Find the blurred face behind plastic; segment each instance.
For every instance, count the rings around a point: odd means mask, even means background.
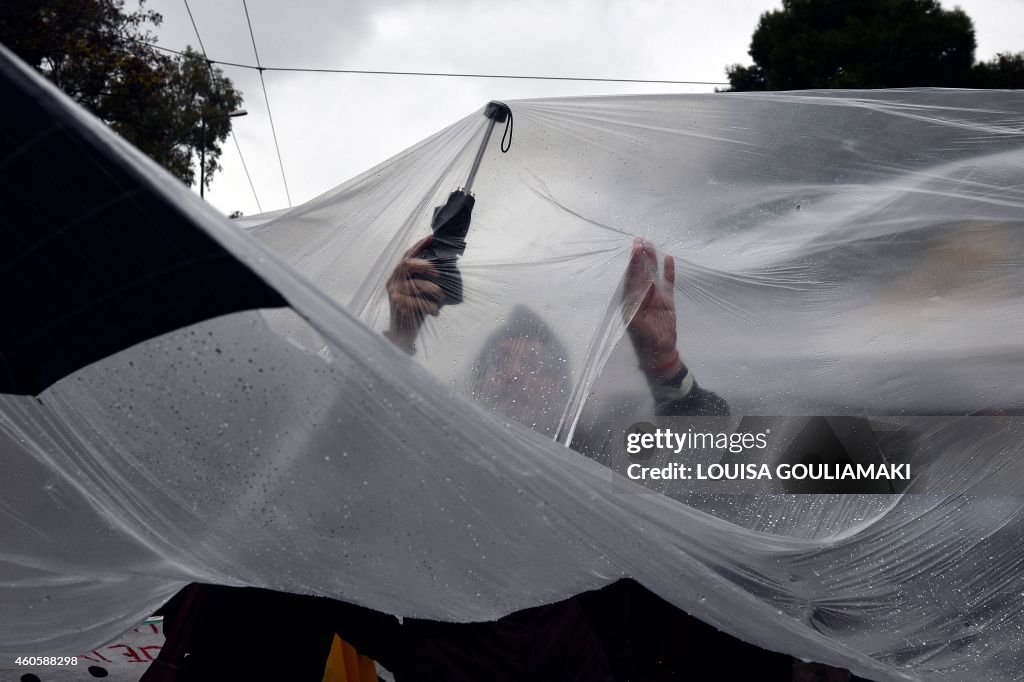
[[[554,436],[560,414],[560,405],[564,402],[566,381],[559,365],[565,362],[552,356],[545,344],[526,336],[505,339],[493,347],[486,354],[479,379],[478,400],[500,414],[546,435]]]

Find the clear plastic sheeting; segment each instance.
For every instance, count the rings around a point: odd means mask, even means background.
[[[411,359],[380,333],[389,326],[388,280],[408,249],[428,233],[433,209],[464,183],[488,121],[478,112],[336,190],[243,233],[91,121],[87,122],[154,191],[179,201],[190,224],[205,231],[287,300],[290,310],[235,312],[153,338],[76,372],[38,397],[0,396],[0,511],[0,650],[6,654],[88,651],[133,625],[185,583],[194,580],[327,595],[394,614],[457,621],[490,619],[630,577],[703,620],[758,645],[886,680],[1012,680],[1024,677],[1024,566],[1021,561],[1024,467],[1017,419],[962,416],[1012,413],[1024,409],[1024,248],[1024,96],[1001,92],[904,91],[577,99],[509,103],[516,121],[511,149],[502,155],[495,131],[472,189],[475,205],[460,268],[464,300],[426,319]],[[608,467],[619,439],[609,425],[653,415],[655,404],[625,330],[633,311],[622,285],[637,235],[674,257],[678,347],[700,384],[728,402],[732,415],[947,415],[922,431],[922,456],[950,456],[942,487],[891,495],[720,495],[691,500],[642,492]],[[500,362],[518,328],[544,350],[508,367]],[[500,394],[488,388],[487,372],[523,377]]]
[[[637,377],[631,351],[615,354],[622,329],[617,292],[635,235],[676,256],[680,349],[701,383],[727,397],[735,414],[977,413],[1023,407],[1020,381],[1008,369],[1021,361],[1024,191],[1021,186],[1024,94],[974,91],[899,91],[891,92],[608,98],[516,102],[514,146],[503,156],[493,142],[474,187],[476,202],[466,251],[460,262],[466,302],[429,321],[421,334],[419,359],[436,375],[469,393],[483,341],[520,305],[537,314],[566,349],[567,404],[550,406],[564,442],[590,400]],[[374,329],[388,326],[385,282],[403,252],[429,230],[430,212],[464,181],[486,120],[477,113],[376,169],[254,231],[255,235]]]

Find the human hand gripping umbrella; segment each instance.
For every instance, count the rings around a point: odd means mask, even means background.
[[[506,153],[511,142],[512,116],[508,106],[499,102],[489,102],[484,112],[488,123],[464,187],[454,190],[442,206],[435,207],[431,223],[432,234],[418,242],[406,252],[386,284],[390,307],[390,324],[384,335],[409,354],[415,353],[415,340],[426,317],[439,315],[441,307],[461,303],[463,299],[463,281],[456,262],[464,253],[475,201],[471,190],[495,125],[507,122],[508,145],[502,140],[502,151]]]

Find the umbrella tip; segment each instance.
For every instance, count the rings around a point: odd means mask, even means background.
[[[505,122],[508,117],[511,113],[509,106],[502,102],[496,101],[490,101],[485,108],[484,114],[487,118],[495,121],[501,123]]]

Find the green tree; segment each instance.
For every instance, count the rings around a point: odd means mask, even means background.
[[[230,132],[231,120],[223,115],[239,107],[243,98],[221,71],[210,68],[203,56],[188,48],[183,55],[167,56],[148,44],[156,41],[151,29],[159,26],[163,18],[155,11],[147,10],[141,0],[137,10],[126,10],[124,0],[20,0],[8,4],[0,15],[0,41],[110,127],[188,185],[195,185],[198,177],[191,159],[197,158],[202,144],[201,117],[206,116],[206,185],[220,168],[221,144]]]
[[[999,53],[994,59],[975,65],[973,73],[973,86],[981,88],[1008,89],[1024,89],[1024,52],[1017,53]]]
[[[784,0],[782,9],[762,14],[753,35],[749,52],[755,63],[751,66],[733,65],[726,68],[732,90],[782,90],[824,88],[869,88],[930,86],[963,87],[971,85],[975,76],[972,70],[976,45],[973,22],[960,8],[946,10],[935,0]]]

